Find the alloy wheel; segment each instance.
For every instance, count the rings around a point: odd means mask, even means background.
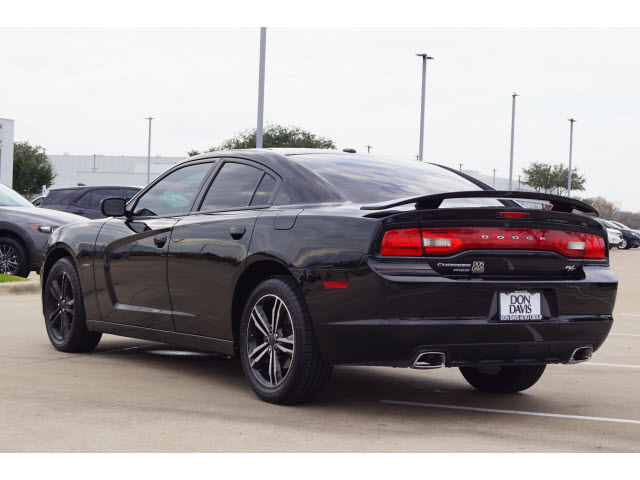
[[[62,342],[66,340],[70,333],[73,322],[75,318],[75,301],[73,289],[70,277],[66,271],[62,270],[57,272],[52,279],[47,292],[47,323],[52,334],[56,341]]]
[[[626,249],[627,245],[627,240],[623,238],[621,243],[618,246],[619,249]]]
[[[247,353],[250,366],[254,375],[264,386],[275,387],[281,384],[285,379],[292,365],[294,353],[294,331],[293,322],[289,311],[283,300],[276,295],[268,294],[258,300],[251,311],[247,334]]]
[[[14,275],[17,271],[19,266],[18,261],[18,255],[16,251],[12,246],[8,245],[0,245],[0,273],[11,275]]]

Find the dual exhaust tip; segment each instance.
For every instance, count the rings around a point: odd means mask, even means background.
[[[444,367],[446,362],[446,357],[445,353],[439,352],[423,352],[418,355],[411,368],[418,369],[432,369]]]
[[[411,368],[418,369],[435,369],[444,367],[446,363],[446,355],[442,352],[423,352],[418,355]],[[593,347],[589,346],[575,348],[567,364],[575,364],[585,362],[591,359],[593,352]]]
[[[581,363],[590,360],[593,354],[593,347],[589,346],[580,347],[575,349],[567,363],[572,364]]]

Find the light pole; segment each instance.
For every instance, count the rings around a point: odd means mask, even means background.
[[[516,98],[518,94],[514,92],[512,95],[512,110],[511,131],[511,135],[510,158],[509,183],[509,190],[512,190],[513,168],[513,162],[514,140],[515,113]]]
[[[569,155],[568,178],[568,192],[567,196],[570,197],[571,195],[571,186],[572,164],[572,148],[573,134],[573,130],[574,124],[576,120],[572,118],[570,120],[569,118],[570,124],[570,146]]]
[[[259,76],[258,107],[257,129],[256,142],[256,148],[263,148],[263,123],[264,101],[265,64],[266,48],[266,27],[260,27],[260,53]]]
[[[151,138],[151,129],[152,121],[155,117],[146,117],[145,120],[146,118],[149,122],[148,139],[148,152],[147,173],[147,184],[151,183],[150,182],[150,167],[151,163],[150,160]],[[94,160],[95,162],[95,158],[94,156]]]
[[[372,146],[368,145],[364,146],[367,148],[367,153],[370,153],[371,148],[373,148]]]
[[[520,191],[521,187],[521,177],[519,174],[518,179],[518,191]]]
[[[460,163],[459,164],[459,171],[462,171],[462,165],[464,164]]]
[[[496,170],[498,169],[493,169],[493,185],[492,185],[495,189],[495,180]]]
[[[419,161],[423,161],[424,130],[425,112],[426,79],[426,75],[427,63],[428,60],[432,60],[435,58],[428,56],[425,52],[420,54],[416,54],[417,56],[422,57],[422,82],[421,105],[420,135],[419,152]]]

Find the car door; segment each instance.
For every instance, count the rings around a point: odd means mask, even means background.
[[[180,218],[188,213],[212,166],[212,162],[201,162],[184,166],[169,172],[156,181],[136,200],[134,205],[128,205],[129,215],[108,220],[100,231],[96,244],[96,258],[95,273],[98,301],[103,321],[164,330],[174,330],[172,311],[167,282],[167,251],[172,227]]]
[[[232,339],[231,310],[234,287],[243,269],[247,255],[249,244],[258,215],[269,206],[280,180],[275,173],[268,171],[257,164],[237,159],[226,159],[216,168],[215,175],[208,188],[204,189],[192,212],[177,222],[173,229],[169,250],[168,267],[169,288],[173,307],[175,331],[223,339]]]

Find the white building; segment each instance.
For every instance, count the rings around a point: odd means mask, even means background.
[[[0,118],[0,182],[12,188],[13,184],[13,161],[14,139],[14,120]]]
[[[56,177],[51,188],[56,188],[76,186],[81,184],[89,186],[114,185],[122,185],[144,187],[147,183],[147,156],[142,156],[66,155],[46,155],[56,171]],[[153,180],[178,163],[186,157],[168,157],[156,156],[151,158],[151,172],[150,179]]]

